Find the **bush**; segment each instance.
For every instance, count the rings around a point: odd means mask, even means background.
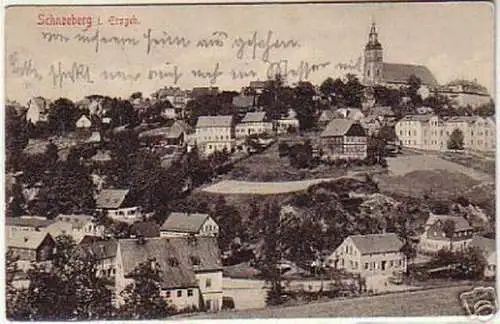
[[[234,309],[235,307],[234,299],[231,297],[227,296],[223,296],[222,303],[222,310]]]

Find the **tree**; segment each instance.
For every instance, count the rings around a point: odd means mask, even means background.
[[[15,315],[19,313],[19,305],[17,302],[18,292],[13,283],[18,270],[17,262],[19,258],[13,254],[14,253],[10,250],[6,252],[5,281],[6,288],[5,292],[6,306],[6,310],[7,318],[12,319]]]
[[[347,81],[345,84],[343,93],[344,103],[347,107],[355,107],[360,108],[362,103],[364,87],[359,81],[359,80],[355,75],[351,74],[346,74]]]
[[[153,258],[139,264],[134,270],[131,275],[133,282],[126,287],[122,292],[123,304],[120,308],[118,317],[122,319],[144,320],[153,319],[162,319],[172,314],[173,310],[161,295],[162,270],[157,261]]]
[[[459,129],[454,129],[451,134],[449,139],[447,143],[447,148],[451,150],[463,150],[464,146],[464,137],[463,132]]]
[[[263,253],[261,262],[262,264],[262,271],[266,280],[271,285],[267,293],[266,303],[269,305],[276,305],[282,303],[282,295],[283,289],[281,271],[279,264],[281,260],[282,252],[280,222],[280,208],[277,202],[273,201],[266,206],[264,217],[265,222],[264,227],[264,232]]]
[[[29,138],[28,133],[28,125],[27,125],[23,115],[17,115],[15,107],[8,105],[5,108],[5,150],[6,156],[5,165],[7,170],[16,170],[21,164],[21,156],[23,149],[27,146]]]
[[[422,83],[421,79],[416,76],[412,74],[409,78],[407,83],[408,83],[407,93],[410,98],[412,103],[414,107],[418,107],[421,106],[422,102],[422,98],[418,93],[419,90],[422,85]]]
[[[223,252],[229,249],[232,241],[242,232],[242,220],[238,210],[234,206],[226,204],[226,202],[223,196],[220,196],[215,205],[213,214],[214,220],[218,223],[219,227],[219,232],[218,239],[219,247]]]
[[[297,118],[299,121],[300,129],[312,129],[315,125],[315,105],[313,99],[316,93],[316,92],[313,86],[310,82],[301,81],[294,89],[293,105],[297,114]]]
[[[298,168],[306,168],[311,166],[313,155],[312,146],[309,140],[304,143],[298,143],[292,146],[289,150],[289,154],[290,163],[293,167]]]
[[[44,173],[41,177],[41,181],[43,185],[36,200],[31,201],[28,205],[28,209],[33,213],[39,215],[46,215],[49,217],[54,217],[61,213],[68,214],[82,212],[82,213],[89,212],[94,209],[95,205],[94,194],[94,184],[91,178],[89,170],[79,162],[75,164],[70,161],[64,162],[60,161],[53,167],[53,171]]]
[[[13,319],[22,320],[93,320],[106,319],[112,317],[112,293],[109,287],[111,283],[107,277],[98,276],[98,262],[91,256],[84,253],[77,253],[75,242],[68,236],[61,236],[56,238],[56,250],[52,267],[47,268],[36,264],[28,271],[29,287],[19,292],[19,296],[16,301],[18,306],[17,313],[12,316]]]
[[[63,134],[72,131],[76,128],[75,123],[81,115],[77,108],[72,101],[66,98],[60,98],[51,103],[48,116],[48,120],[50,128],[58,134]]]
[[[450,219],[446,219],[443,224],[442,227],[442,229],[445,235],[445,237],[449,239],[450,245],[450,251],[452,251],[453,247],[452,242],[455,232],[456,225],[454,221]]]

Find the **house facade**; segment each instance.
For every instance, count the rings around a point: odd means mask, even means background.
[[[93,258],[95,261],[97,266],[98,276],[111,278],[115,278],[117,271],[118,264],[117,261],[118,241],[114,239],[102,239],[96,238],[88,241],[89,236],[87,236],[84,241],[81,241],[77,248],[77,253],[83,256],[87,256]]]
[[[216,237],[219,232],[219,226],[211,216],[207,214],[197,213],[190,214],[186,213],[173,212],[167,218],[160,228],[160,237],[175,237],[192,235],[199,236],[209,236]]]
[[[77,243],[85,236],[94,236],[99,237],[104,234],[104,226],[96,223],[94,217],[89,215],[65,215],[61,214],[54,219],[61,224],[70,224],[71,228],[71,232],[67,233],[74,238]]]
[[[272,122],[268,120],[265,112],[247,112],[244,117],[239,124],[236,125],[235,130],[236,138],[244,138],[244,137],[256,134],[262,134],[266,133],[271,134],[273,129]]]
[[[91,120],[85,115],[83,115],[76,121],[75,125],[77,129],[87,129],[91,128],[92,124]]]
[[[432,254],[437,252],[441,249],[450,249],[450,238],[446,237],[444,226],[445,222],[450,221],[454,222],[454,233],[451,239],[451,247],[455,250],[465,249],[471,243],[473,235],[473,229],[464,217],[445,215],[441,215],[430,213],[424,228],[424,233],[420,236],[420,241],[417,248],[421,253]]]
[[[373,275],[392,275],[393,272],[406,271],[407,263],[406,257],[401,251],[403,243],[395,233],[386,233],[384,234],[354,235],[347,237],[328,259],[330,266],[347,272],[359,274],[365,277]]]
[[[141,210],[139,206],[135,206],[129,201],[128,196],[129,190],[125,189],[104,189],[97,195],[96,202],[96,210],[106,216],[112,219],[129,223],[131,223],[141,219],[142,215]]]
[[[453,131],[457,129],[462,133],[463,139],[464,149],[479,151],[494,151],[496,146],[496,125],[494,119],[491,117],[484,118],[479,116],[459,116],[446,119],[442,119],[435,115],[407,115],[396,123],[396,133],[402,145],[406,147],[424,150],[446,151],[448,148],[448,142]]]
[[[288,112],[287,116],[284,116],[280,118],[281,119],[275,121],[276,127],[275,125],[276,133],[279,134],[285,134],[289,132],[291,130],[298,130],[300,126],[300,122],[299,121],[296,117],[296,112],[292,109],[291,108]]]
[[[26,120],[31,123],[35,124],[39,122],[46,122],[48,119],[48,113],[50,102],[46,99],[42,97],[34,97],[29,100],[27,104]]]
[[[365,159],[367,156],[367,138],[366,133],[360,123],[351,120],[338,118],[332,120],[327,126],[320,136],[320,145],[323,152],[323,158],[330,159]]]
[[[226,150],[230,153],[235,144],[234,139],[234,128],[232,116],[199,116],[196,126],[196,143],[200,146],[200,151],[206,154],[210,154],[216,151],[221,151]]]

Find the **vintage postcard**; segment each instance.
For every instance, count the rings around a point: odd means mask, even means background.
[[[5,7],[5,87],[4,110],[5,148],[5,306],[7,320],[26,321],[263,318],[348,318],[458,316],[467,320],[491,321],[499,308],[496,294],[495,161],[496,157],[495,68],[495,8],[492,2],[230,3],[102,5],[17,5]]]

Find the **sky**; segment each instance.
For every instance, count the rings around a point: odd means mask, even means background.
[[[489,3],[447,3],[321,4],[225,5],[203,5],[72,7],[11,7],[6,10],[5,42],[6,98],[25,104],[31,96],[42,96],[53,99],[61,97],[77,100],[91,94],[125,97],[138,90],[148,96],[162,86],[178,86],[185,88],[214,85],[223,89],[238,90],[252,80],[263,80],[279,66],[287,61],[288,81],[291,85],[301,79],[319,84],[328,77],[340,77],[348,73],[359,73],[355,63],[363,54],[371,24],[375,21],[384,52],[384,62],[427,65],[441,84],[458,78],[478,81],[494,93],[494,7]],[[51,17],[73,16],[81,25],[54,26]],[[211,48],[197,47],[198,40],[216,38],[224,42]],[[185,46],[167,43],[176,37],[183,37]],[[92,17],[92,24],[87,30],[85,17]],[[136,23],[125,26],[127,19]],[[96,51],[96,34],[100,40]],[[239,75],[243,70],[247,75]],[[86,37],[88,42],[80,41]]]

